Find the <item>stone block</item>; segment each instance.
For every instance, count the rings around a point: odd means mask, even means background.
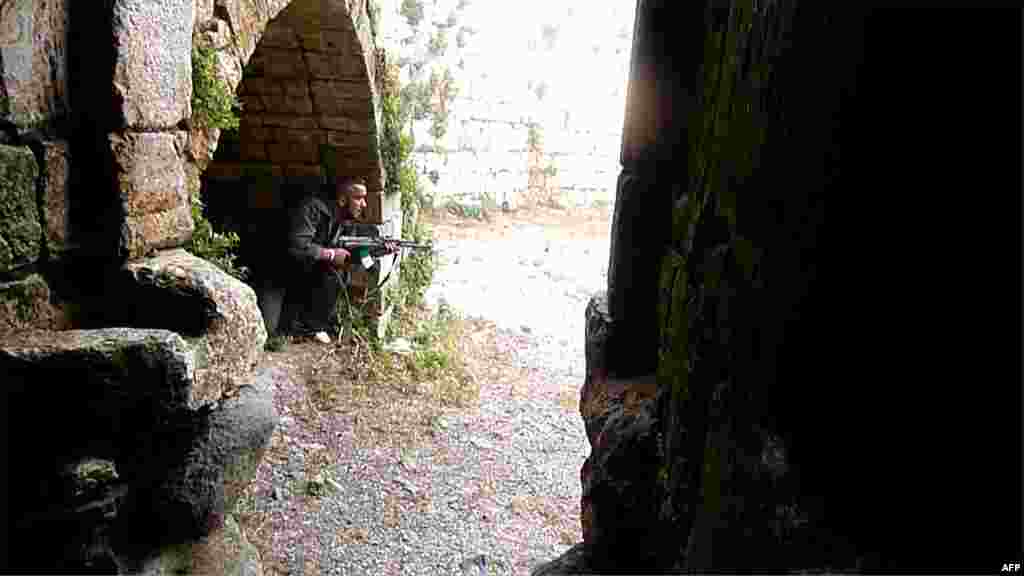
[[[130,133],[110,134],[109,139],[119,193],[126,207],[128,216],[138,216],[171,210],[188,205],[183,159],[179,147],[179,140],[186,137],[185,133]]]
[[[7,97],[7,102],[0,102],[0,117],[7,116],[21,128],[35,127],[67,112],[65,42],[67,26],[67,0],[13,0],[0,6],[0,73]]]
[[[242,82],[242,88],[245,94],[263,95],[268,94],[283,94],[283,87],[276,81],[260,76],[246,76]]]
[[[295,29],[286,23],[280,21],[269,24],[265,30],[260,41],[261,50],[267,48],[297,49],[301,47],[300,41]]]
[[[325,134],[327,135],[326,142],[331,145],[342,148],[350,148],[369,147],[373,136],[366,133],[353,133],[329,131]]]
[[[350,45],[350,41],[351,32],[344,30],[339,30],[323,29],[323,30],[302,34],[301,39],[303,49],[307,51],[312,51],[346,55],[351,53]]]
[[[289,115],[313,115],[313,103],[308,93],[297,86],[292,87],[286,91],[282,84],[279,91],[267,91],[261,97],[266,114]],[[306,85],[303,80],[302,86]]]
[[[316,79],[367,78],[367,73],[365,62],[360,56],[341,53],[319,52],[305,52],[305,58],[310,78]]]
[[[118,103],[116,123],[122,128],[157,129],[174,127],[182,120],[191,116],[191,100],[192,0],[169,0],[158,2],[143,0],[115,0],[113,7],[113,30],[116,55],[113,92]]]
[[[134,308],[121,320],[130,326],[171,329],[188,337],[196,348],[200,364],[197,374],[198,397],[214,400],[240,385],[239,380],[246,381],[260,357],[266,336],[255,294],[249,286],[226,273],[212,263],[197,257],[180,248],[159,253],[154,257],[131,262],[125,265],[123,279],[117,297],[123,301],[147,302],[147,306]]]
[[[252,141],[265,142],[273,139],[273,128],[258,124],[253,123],[249,124],[241,124],[239,131],[239,140],[243,141]]]
[[[370,86],[365,82],[330,81],[326,80],[312,80],[310,84],[310,89],[317,114],[325,116],[353,116],[353,110],[367,110],[366,117],[370,117],[369,111],[371,99]]]
[[[11,502],[18,532],[12,566],[19,572],[86,572],[91,563],[103,559],[112,572],[155,574],[184,571],[205,574],[259,574],[258,558],[229,513],[254,475],[279,419],[273,404],[273,383],[288,376],[270,368],[248,375],[233,395],[206,402],[196,399],[196,361],[194,348],[179,335],[167,330],[112,328],[58,332],[24,331],[0,343],[0,372],[6,375],[4,405],[47,405],[49,413],[76,433],[53,436],[9,449],[8,464],[26,472],[11,478],[11,488],[25,497]],[[30,426],[34,414],[8,414],[11,426]],[[53,548],[46,535],[60,543],[59,554],[44,556],[41,550]],[[62,393],[55,397],[44,383],[62,385]]]
[[[260,140],[242,139],[240,149],[240,159],[243,161],[260,161],[269,159],[265,142]]]
[[[317,120],[320,127],[328,130],[349,133],[362,133],[366,134],[370,133],[371,122],[369,118],[360,119],[343,116],[320,116]]]
[[[316,121],[313,117],[307,116],[269,115],[263,117],[264,126],[269,126],[287,128],[293,130],[306,130],[315,131],[319,128]]]
[[[245,114],[261,113],[266,110],[261,97],[259,94],[246,93],[239,96],[239,100],[241,104]]]
[[[64,250],[68,237],[69,226],[67,193],[70,174],[70,160],[67,141],[49,141],[43,143],[44,164],[43,169],[44,180],[42,205],[46,227],[45,234],[48,251],[51,257],[59,256]]]
[[[267,144],[268,153],[272,162],[283,164],[295,163],[300,164],[315,163],[319,162],[319,147],[322,142],[322,136],[317,133],[284,129],[278,129],[276,142]]]
[[[208,178],[229,179],[240,179],[243,175],[243,165],[239,162],[228,162],[217,161],[210,163],[203,175]]]
[[[36,273],[22,280],[0,284],[0,335],[5,337],[16,332],[33,329],[41,330],[56,329],[60,321],[60,313],[50,302],[50,289],[44,279]]]
[[[222,15],[226,16],[231,27],[235,34],[239,55],[242,61],[248,61],[254,52],[270,20],[277,16],[284,7],[288,5],[289,0],[269,0],[265,1],[251,0],[215,0],[215,7]]]
[[[264,76],[270,78],[303,78],[307,77],[306,65],[301,50],[295,49],[287,49],[265,48],[261,46],[260,51],[265,58],[264,69]]]
[[[194,230],[194,223],[192,219],[190,206],[186,204],[170,210],[135,216],[127,216],[124,228],[123,241],[130,258],[139,258],[154,249],[170,248],[184,245],[191,237]]]
[[[192,23],[193,31],[204,24],[214,19],[214,0],[192,0],[193,4],[192,12],[193,18]]]
[[[26,147],[15,147],[0,145],[0,272],[6,272],[15,267],[34,262],[39,258],[41,246],[42,233],[36,200],[36,183],[39,170],[32,152]]]
[[[307,164],[303,165],[293,164],[284,166],[284,172],[286,177],[317,177],[321,176],[321,167],[318,165],[311,165]]]

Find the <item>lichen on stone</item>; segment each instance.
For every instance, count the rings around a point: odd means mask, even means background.
[[[39,256],[42,231],[39,221],[35,187],[39,171],[34,156],[28,148],[0,145],[0,236],[4,241],[4,245],[0,245],[0,265],[4,265],[0,271],[6,271],[12,267],[35,261]]]

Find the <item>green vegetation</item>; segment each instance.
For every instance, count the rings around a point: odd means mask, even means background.
[[[421,0],[402,0],[401,6],[399,11],[401,15],[405,17],[408,23],[411,27],[415,27],[424,19],[424,8]]]
[[[240,242],[239,236],[234,232],[217,232],[205,216],[201,200],[197,192],[192,195],[191,202],[191,211],[194,224],[194,231],[186,250],[196,256],[212,262],[227,273],[243,281],[248,277],[248,269],[244,267],[239,267],[235,263]]]
[[[198,126],[208,129],[237,129],[239,124],[240,103],[233,91],[216,73],[217,59],[217,50],[197,45],[193,47],[192,60],[192,80],[193,84],[192,101],[192,119]]]
[[[442,28],[437,31],[430,39],[428,47],[431,55],[438,57],[442,56],[447,49],[448,44],[446,31]]]
[[[529,148],[533,150],[538,150],[542,143],[542,137],[540,127],[535,123],[530,123],[528,127],[528,136],[527,143]]]

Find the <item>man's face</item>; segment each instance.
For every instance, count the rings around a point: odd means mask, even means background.
[[[352,216],[357,219],[361,218],[367,204],[367,193],[365,187],[354,185],[349,187],[348,191],[341,196],[345,201]]]

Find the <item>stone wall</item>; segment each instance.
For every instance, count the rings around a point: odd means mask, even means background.
[[[197,123],[192,108],[192,58],[195,45],[215,48],[218,76],[231,91],[240,84],[247,63],[276,71],[280,59],[265,59],[261,41],[270,25],[269,51],[277,47],[274,22],[302,23],[303,42],[323,42],[322,49],[303,52],[312,71],[319,55],[348,70],[353,61],[334,62],[330,46],[340,33],[363,74],[347,77],[351,98],[311,79],[306,84],[312,104],[324,108],[354,101],[362,108],[346,111],[363,122],[345,150],[378,168],[376,52],[365,1],[121,0],[98,4],[58,0],[0,1],[0,371],[5,377],[4,401],[9,433],[4,439],[4,468],[18,473],[9,477],[2,508],[11,519],[11,546],[3,548],[0,566],[20,572],[129,573],[262,573],[257,557],[233,517],[236,498],[251,479],[275,424],[271,382],[284,376],[260,369],[267,336],[252,288],[182,249],[192,235],[191,200],[221,135]],[[292,131],[277,132],[272,158],[301,149]],[[46,413],[45,441],[14,442],[39,427],[39,413]],[[234,208],[246,214],[248,198]],[[274,20],[288,6],[287,19]],[[380,169],[372,175],[384,186]]]
[[[353,2],[350,7],[309,0],[297,0],[271,20],[239,77],[238,94],[243,108],[239,133],[223,136],[225,146],[220,146],[203,178],[203,195],[217,217],[228,218],[232,208],[219,209],[225,205],[247,205],[256,209],[285,207],[290,184],[315,186],[326,176],[357,174],[366,178],[369,195],[368,218],[381,222],[384,173],[379,152],[380,126],[380,87],[377,73],[379,54],[374,44],[366,2]],[[231,214],[244,232],[245,215]]]
[[[630,572],[845,571],[885,573],[922,570],[982,573],[1021,555],[1019,432],[991,418],[1000,403],[1019,405],[1019,354],[1009,346],[970,337],[1008,307],[957,282],[962,297],[952,304],[938,272],[972,260],[972,250],[949,238],[946,226],[978,218],[989,235],[995,224],[969,201],[950,204],[926,191],[975,189],[976,167],[994,165],[995,149],[959,146],[991,137],[971,119],[980,95],[1005,94],[999,105],[1019,106],[1019,94],[973,68],[974,60],[1019,52],[1021,14],[833,7],[797,2],[710,2],[683,9],[660,0],[639,0],[607,295],[596,297],[587,308],[587,372],[579,405],[592,449],[581,470],[583,542],[533,575]],[[968,454],[991,443],[1016,459],[1000,476],[979,473]],[[1015,380],[1001,378],[998,363],[1013,357]],[[1003,506],[1015,512],[1003,522],[983,519]],[[965,42],[947,42],[950,29]]]

